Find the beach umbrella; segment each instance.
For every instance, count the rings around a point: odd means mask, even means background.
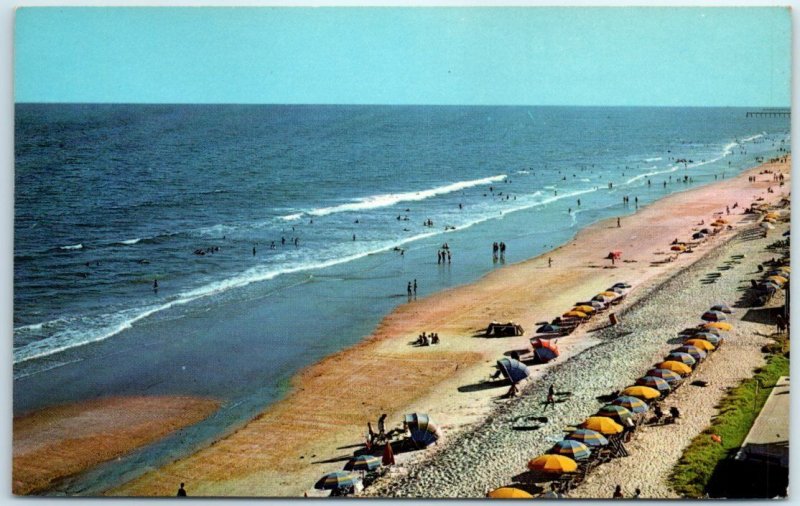
[[[767,230],[771,230],[775,228],[774,225],[766,221],[765,221],[760,224],[761,229],[762,228],[763,228]]]
[[[720,311],[715,311],[711,310],[713,311],[708,311],[704,313],[700,318],[704,320],[710,322],[723,321],[727,320],[726,314]]]
[[[668,361],[675,361],[680,362],[688,366],[694,366],[697,362],[694,357],[687,353],[677,351],[673,351],[667,355]]]
[[[625,282],[618,282],[611,286],[615,287],[626,288],[626,289],[631,288],[631,285]]]
[[[549,362],[559,356],[559,351],[557,346],[553,343],[546,341],[537,338],[537,339],[530,341],[533,348],[533,352],[538,362],[543,363]]]
[[[561,331],[561,327],[559,325],[551,324],[545,324],[537,329],[536,333],[558,333]]]
[[[672,245],[670,249],[673,251],[680,252],[682,252],[686,250],[686,247],[683,245],[678,244],[676,245]]]
[[[788,266],[780,266],[775,269],[781,271],[788,273],[792,272],[791,271],[791,268]]]
[[[678,352],[687,353],[692,356],[695,360],[700,361],[706,358],[707,353],[699,348],[691,345],[684,345],[677,349]]]
[[[719,337],[722,337],[722,332],[719,328],[713,327],[707,327],[703,324],[697,333],[707,333],[712,334]]]
[[[577,463],[569,457],[553,454],[546,454],[533,459],[528,462],[528,469],[536,471],[540,471],[548,473],[559,474],[573,472],[577,469]]]
[[[707,352],[712,351],[716,348],[712,343],[704,339],[696,338],[692,338],[694,339],[689,339],[683,342],[686,345],[690,345],[700,349]]]
[[[704,228],[700,230],[700,232],[706,234],[710,234],[711,232],[708,228]]]
[[[599,293],[602,295],[604,295],[612,298],[613,299],[620,297],[620,294],[616,292],[608,290],[604,291]]]
[[[557,443],[550,449],[548,453],[562,455],[577,460],[582,460],[590,457],[591,451],[588,446],[581,442],[576,440],[564,439]]]
[[[661,392],[669,392],[671,388],[666,380],[660,377],[650,376],[644,376],[636,380],[636,384],[648,387],[653,388]]]
[[[607,303],[612,301],[616,299],[616,297],[609,296],[602,293],[598,293],[600,294],[595,295],[592,300]]]
[[[631,386],[624,389],[621,393],[623,395],[636,397],[645,400],[653,399],[657,398],[661,395],[659,391],[653,388],[647,386],[639,385]]]
[[[615,404],[607,404],[600,409],[597,413],[597,416],[615,419],[624,425],[632,425],[633,421],[633,413],[626,408]]]
[[[658,368],[654,368],[647,372],[647,376],[650,376],[660,378],[664,380],[671,385],[681,380],[681,375],[671,370],[667,369]]]
[[[579,441],[590,447],[594,447],[605,446],[610,442],[600,433],[594,430],[588,429],[579,429],[567,435],[564,439]]]
[[[725,219],[720,217],[715,220],[720,223],[727,224],[728,222],[729,221]]]
[[[774,218],[770,217],[766,217],[763,219],[763,223],[764,222],[772,224],[775,224],[776,222],[776,220]]]
[[[607,291],[613,292],[621,295],[625,293],[627,291],[623,288],[614,286],[610,288]]]
[[[577,318],[584,319],[588,317],[589,316],[585,313],[580,311],[572,310],[565,313],[562,316],[565,318]]]
[[[582,312],[587,314],[588,315],[593,313],[596,312],[596,308],[590,305],[584,305],[578,305],[573,308],[573,310]]]
[[[410,431],[410,435],[413,442],[418,446],[426,447],[432,444],[442,437],[441,431],[436,424],[432,422],[427,414],[415,413],[414,414],[406,415],[404,420],[406,425]]]
[[[350,460],[345,469],[355,471],[371,471],[377,469],[381,464],[381,459],[372,455],[360,455]]]
[[[490,491],[486,496],[490,498],[513,499],[517,499],[534,498],[531,494],[520,489],[512,487],[503,487]]]
[[[617,405],[623,407],[631,412],[635,414],[646,412],[648,410],[648,406],[645,402],[638,398],[630,396],[621,396],[613,400],[610,404]]]
[[[775,282],[778,285],[782,287],[788,280],[788,279],[782,276],[776,275],[771,275],[773,276],[769,276],[765,279]]]
[[[692,235],[692,239],[696,239],[695,240],[704,238],[707,235],[701,232],[697,232]]]
[[[727,303],[718,303],[709,308],[711,309],[709,310],[722,312],[727,314],[731,314],[735,312]]]
[[[723,339],[723,338],[719,336],[709,332],[699,332],[689,337],[685,342],[692,339],[700,339],[705,340],[717,347]]]
[[[333,490],[355,486],[357,478],[352,473],[341,471],[337,471],[325,475],[316,483],[314,487],[321,490]]]
[[[790,278],[790,273],[789,273],[785,271],[775,269],[768,272],[768,276],[779,276],[784,278],[788,281]]]
[[[759,285],[759,289],[772,293],[774,293],[782,288],[774,281],[769,280],[767,281],[762,281]]]
[[[672,360],[668,360],[660,363],[655,366],[661,369],[666,369],[681,375],[684,376],[691,374],[692,370],[690,366],[682,362]],[[688,357],[691,358],[691,356]]]
[[[578,426],[579,427],[596,431],[604,435],[616,434],[621,432],[624,430],[623,426],[605,416],[593,416],[588,418]]]
[[[497,366],[505,378],[515,384],[529,377],[530,376],[530,372],[527,366],[514,359],[503,357],[497,361]]]
[[[729,331],[733,328],[731,324],[724,322],[710,322],[702,325],[703,328],[707,329],[711,329],[713,328],[725,331]]]

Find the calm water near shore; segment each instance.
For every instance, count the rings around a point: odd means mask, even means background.
[[[16,105],[14,408],[15,414],[48,405],[109,395],[191,394],[218,397],[227,402],[218,415],[130,458],[128,469],[150,465],[184,452],[242,423],[284,393],[289,379],[299,369],[365,337],[390,310],[406,300],[406,283],[417,279],[419,297],[471,281],[503,265],[491,258],[492,241],[507,243],[506,264],[523,260],[562,244],[582,228],[601,219],[635,212],[635,197],[641,206],[671,193],[735,174],[789,145],[789,121],[778,118],[745,118],[745,109],[487,107]],[[125,475],[125,466],[99,468],[102,483]],[[450,245],[452,264],[437,265],[437,250],[444,241]],[[693,183],[677,182],[688,175]]]

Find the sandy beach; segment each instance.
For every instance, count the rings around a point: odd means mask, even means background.
[[[753,217],[739,213],[758,196],[775,202],[782,194],[770,175],[758,175],[764,168],[789,173],[790,162],[757,167],[732,178],[707,186],[671,195],[622,219],[620,228],[613,219],[599,222],[580,232],[574,240],[546,255],[497,270],[481,280],[405,304],[386,317],[370,336],[355,346],[332,355],[303,371],[293,380],[291,393],[233,434],[196,453],[106,492],[110,495],[172,496],[181,481],[194,496],[302,496],[322,474],[340,469],[356,449],[362,448],[368,420],[375,424],[380,413],[388,413],[387,428],[397,427],[404,413],[427,412],[445,431],[445,441],[434,449],[400,455],[391,480],[367,492],[386,491],[389,495],[452,496],[453,488],[437,488],[434,482],[418,481],[420,488],[403,488],[402,476],[419,461],[433,461],[473,436],[470,430],[492,413],[490,425],[514,404],[498,400],[508,387],[484,388],[496,360],[511,350],[526,348],[539,321],[550,320],[619,280],[633,285],[624,303],[612,310],[622,316],[621,328],[638,337],[637,320],[626,323],[626,309],[654,294],[654,290],[731,240],[742,221]],[[619,356],[597,345],[607,340],[605,315],[558,341],[562,357],[545,366],[536,366],[523,399],[539,399],[549,374],[559,374],[559,386],[577,391],[585,373],[581,360],[597,359],[582,351],[591,349],[617,365],[652,361],[664,345],[637,347],[638,356]],[[707,223],[737,201],[739,205],[728,218],[735,226],[668,263],[670,241],[688,240],[702,219]],[[519,322],[526,330],[525,336],[491,339],[477,336],[491,320]],[[480,477],[487,486],[502,486],[521,466],[504,463],[502,471]],[[421,331],[438,332],[442,341],[439,346],[417,347],[411,344]],[[488,461],[497,460],[490,449],[474,444],[459,448]],[[596,410],[596,401],[588,395],[584,404],[578,396],[570,402],[588,415]],[[593,388],[613,391],[621,379],[599,381]],[[604,257],[612,250],[622,250],[622,260],[613,265]],[[459,496],[483,496],[484,486],[470,490],[457,490]],[[166,407],[157,399],[141,399],[157,413]],[[96,427],[96,437],[106,437],[111,431],[101,424]],[[127,451],[143,443],[131,439],[118,450]],[[89,412],[97,406],[75,406],[73,413]],[[578,422],[573,411],[564,414],[566,423]],[[542,432],[526,434],[531,441],[544,439]],[[119,413],[119,406],[108,405],[107,414]],[[53,444],[62,442],[64,435],[53,434]],[[662,295],[661,305],[669,304],[671,295]],[[775,194],[764,193],[768,186],[775,186]],[[630,369],[631,381],[641,371]],[[84,469],[96,462],[81,461]],[[751,175],[757,175],[756,183],[747,182]],[[528,450],[519,459],[532,458]],[[40,412],[29,415],[34,418],[45,416]]]
[[[389,428],[398,424],[403,412],[427,412],[442,425],[448,438],[486,417],[506,388],[459,391],[459,387],[479,384],[493,371],[493,362],[509,350],[525,348],[537,321],[548,320],[617,281],[625,280],[634,285],[622,309],[680,270],[686,268],[735,233],[735,227],[671,262],[664,262],[672,238],[687,240],[702,219],[706,222],[738,201],[740,211],[758,196],[777,201],[781,193],[765,194],[766,187],[774,185],[771,175],[757,177],[756,183],[748,183],[747,178],[765,169],[788,172],[789,164],[762,166],[716,184],[670,196],[623,220],[619,228],[612,219],[597,224],[579,233],[576,239],[552,252],[553,267],[548,268],[546,255],[499,270],[474,283],[401,306],[386,318],[372,335],[356,346],[333,355],[304,371],[294,382],[292,393],[235,434],[192,456],[145,475],[108,493],[115,495],[172,495],[178,482],[185,481],[195,495],[252,495],[267,496],[302,495],[320,475],[341,468],[353,451],[363,443],[367,420],[374,422],[381,413],[389,413]],[[563,356],[549,366],[535,368],[538,376],[598,342],[588,331],[605,323],[597,321],[559,341]],[[493,320],[518,322],[528,330],[525,337],[494,339],[472,337]],[[420,348],[409,345],[422,330],[439,332],[443,344],[433,347]],[[611,250],[623,250],[623,261],[611,266],[605,256]],[[734,224],[748,215],[736,214],[729,217]],[[431,488],[426,494],[437,495],[442,493]]]

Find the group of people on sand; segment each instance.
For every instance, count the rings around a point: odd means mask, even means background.
[[[418,338],[415,342],[416,345],[423,346],[435,345],[439,344],[440,340],[438,333],[433,333],[427,334],[423,331],[418,337]]]

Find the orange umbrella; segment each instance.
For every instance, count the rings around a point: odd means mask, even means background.
[[[698,339],[689,339],[684,342],[684,344],[691,345],[705,351],[712,351],[716,348],[713,344],[706,340],[697,338]]]
[[[673,251],[682,252],[686,250],[686,247],[682,245],[674,245],[669,248]]]
[[[684,376],[691,374],[692,370],[689,366],[680,362],[669,360],[671,361],[665,361],[657,364],[656,368],[666,369],[675,372]]]
[[[620,294],[616,292],[612,291],[602,291],[604,292],[600,292],[599,295],[603,295],[609,297],[616,298],[620,297]]]
[[[512,487],[503,487],[490,491],[487,495],[487,497],[492,498],[513,499],[532,498],[534,497],[530,494],[520,489]]]
[[[575,306],[572,310],[579,311],[587,314],[588,315],[592,314],[592,313],[596,312],[596,310],[593,306],[587,305],[577,305],[579,306]]]
[[[709,322],[711,323],[706,323],[702,325],[702,327],[707,328],[714,328],[725,331],[730,331],[733,327],[729,323],[723,322]]]
[[[628,387],[621,392],[620,395],[630,396],[639,398],[645,400],[654,399],[660,397],[661,394],[657,390],[646,386],[636,385]]]
[[[529,470],[534,470],[543,471],[549,473],[561,473],[574,472],[577,468],[577,463],[573,460],[565,456],[554,454],[546,454],[529,461],[528,466]]]
[[[589,316],[585,313],[580,311],[574,310],[572,310],[568,312],[563,314],[562,316],[566,318],[581,318],[583,319],[588,317]]]
[[[579,425],[582,428],[593,430],[605,435],[616,434],[623,431],[623,427],[610,418],[603,416],[591,416]]]

